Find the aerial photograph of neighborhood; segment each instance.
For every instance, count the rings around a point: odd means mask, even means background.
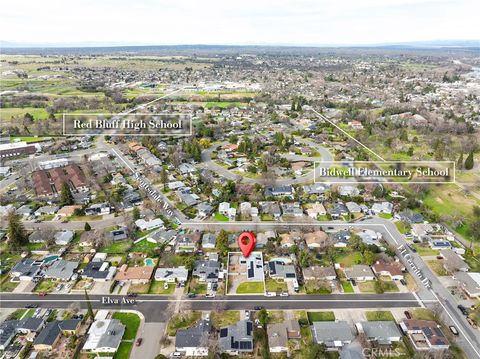
[[[0,4],[0,359],[160,359],[164,358],[363,359],[480,359],[480,3],[472,0],[267,0],[232,3],[217,0],[59,1],[21,1]]]

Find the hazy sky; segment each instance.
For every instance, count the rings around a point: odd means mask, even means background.
[[[0,39],[4,41],[38,43],[77,43],[84,42],[136,44],[360,44],[447,39],[480,39],[480,0],[241,0],[237,1],[219,0],[68,0],[1,0],[0,15]]]

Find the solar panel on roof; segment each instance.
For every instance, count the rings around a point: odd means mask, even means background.
[[[239,346],[239,349],[247,350],[252,348],[252,343],[248,341],[241,341]]]
[[[220,331],[220,337],[226,337],[228,334],[228,329],[226,328],[222,328]]]
[[[253,323],[251,322],[247,322],[247,335],[250,335],[252,331],[253,327]]]

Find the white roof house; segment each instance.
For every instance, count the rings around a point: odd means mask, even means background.
[[[177,282],[186,282],[188,278],[188,270],[183,266],[179,266],[181,267],[171,268],[157,268],[156,272],[155,273],[155,280],[158,281],[164,281],[172,283]]]
[[[101,353],[99,352],[104,352],[115,353],[118,349],[125,331],[125,327],[119,320],[113,319],[108,320],[96,320],[91,326],[88,332],[88,336],[83,348],[84,351]]]
[[[158,218],[148,221],[143,220],[145,219],[138,219],[136,222],[135,220],[135,225],[143,231],[146,230],[151,230],[153,229],[162,227],[164,223],[160,218]]]

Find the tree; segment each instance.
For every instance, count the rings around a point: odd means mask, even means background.
[[[7,231],[9,242],[13,248],[17,248],[23,246],[28,242],[28,238],[21,220],[20,216],[13,211],[8,213],[8,227]]]
[[[457,169],[461,170],[462,168],[463,170],[464,160],[463,152],[462,152],[459,157],[458,161],[457,162]]]
[[[84,229],[86,231],[90,231],[91,229],[91,227],[89,223],[87,222],[85,222]]]
[[[161,182],[163,183],[164,189],[165,190],[167,182],[168,182],[168,175],[166,170],[163,166],[162,169],[160,177]]]
[[[83,291],[85,292],[85,296],[87,303],[87,309],[88,307],[87,313],[87,317],[89,317],[93,319],[94,317],[93,309],[91,303],[86,289]]]
[[[224,256],[227,255],[228,251],[228,235],[226,231],[225,230],[221,230],[218,235],[216,242],[216,247],[219,252]]]
[[[64,182],[62,185],[61,192],[61,201],[62,205],[70,205],[74,202],[72,193],[68,183]]]
[[[268,322],[268,313],[266,309],[264,308],[259,311],[257,316],[260,324],[265,328]]]
[[[365,263],[366,264],[370,266],[374,264],[375,260],[375,255],[372,251],[368,250],[367,249],[364,253],[364,257]]]
[[[134,207],[132,213],[133,220],[135,221],[139,219],[140,219],[140,211],[138,207]]]
[[[465,161],[464,168],[467,170],[471,170],[474,166],[474,162],[473,151],[471,151],[467,157]]]
[[[186,269],[190,271],[192,271],[194,269],[195,261],[195,257],[193,256],[188,256],[184,258],[184,262],[183,263]]]

